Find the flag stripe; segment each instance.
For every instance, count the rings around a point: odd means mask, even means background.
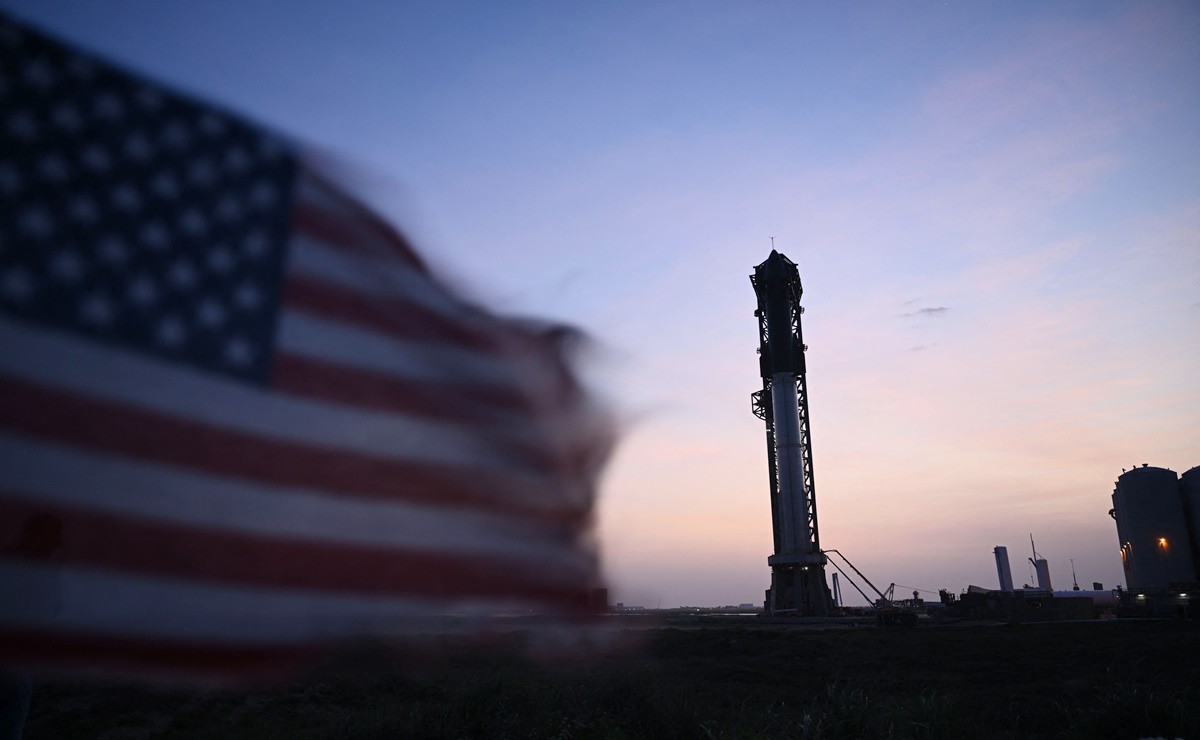
[[[268,588],[286,588],[368,595],[444,598],[452,593],[457,598],[519,598],[568,605],[574,600],[574,586],[586,571],[564,569],[556,563],[537,563],[498,555],[474,556],[430,551],[359,547],[256,536],[101,513],[77,507],[51,506],[11,497],[0,488],[0,517],[16,522],[40,511],[60,517],[65,535],[58,564],[116,570],[124,573]]]
[[[321,357],[337,362],[371,369],[401,377],[439,381],[450,379],[456,382],[513,387],[514,381],[511,368],[494,355],[486,355],[449,344],[437,342],[405,341],[320,317],[303,311],[286,310],[280,318],[276,345],[282,350]]]
[[[323,242],[304,232],[292,234],[288,256],[289,276],[304,275],[338,285],[363,295],[389,300],[401,295],[408,301],[450,318],[461,318],[469,321],[477,312],[466,307],[424,275],[407,265],[390,260],[351,253],[334,244]]]
[[[375,297],[369,298],[331,283],[301,274],[295,274],[286,279],[284,301],[288,306],[318,316],[401,339],[461,345],[478,351],[493,352],[497,349],[493,336],[479,326],[483,319],[470,323],[449,318],[400,296],[387,299]]]
[[[389,258],[393,261],[398,258],[415,269],[428,274],[423,261],[405,237],[395,228],[356,200],[348,196],[319,173],[300,161],[293,210],[293,227],[298,231],[313,231],[310,225],[316,222],[328,240]]]
[[[297,231],[305,233],[323,242],[339,245],[343,249],[369,256],[384,257],[394,261],[394,254],[401,255],[405,263],[414,269],[423,269],[412,251],[402,239],[394,239],[382,234],[374,227],[357,220],[354,215],[339,212],[338,207],[329,208],[307,200],[297,200],[292,211],[292,226]]]
[[[204,528],[222,528],[244,534],[380,548],[419,548],[466,555],[497,554],[506,557],[561,563],[565,567],[583,567],[592,562],[571,546],[577,532],[572,528],[544,524],[520,518],[468,509],[359,499],[302,488],[268,485],[242,479],[223,477],[142,460],[120,457],[0,433],[0,455],[6,462],[6,479],[13,496],[58,506],[86,507],[111,514]]]
[[[564,502],[539,494],[549,481],[530,476],[471,469],[464,465],[445,468],[417,462],[393,460],[270,439],[87,398],[0,376],[0,427],[42,439],[224,475],[243,477],[268,483],[313,488],[359,496],[451,506],[458,505],[547,519],[574,521],[580,512],[560,505]]]
[[[95,397],[98,401],[162,415],[204,427],[224,427],[233,433],[295,443],[304,449],[315,448],[436,465],[465,465],[475,468],[511,469],[513,460],[501,459],[474,426],[448,423],[420,417],[370,412],[316,399],[285,396],[257,386],[183,368],[151,358],[49,332],[0,318],[0,347],[19,346],[22,352],[0,352],[0,375],[62,390],[65,394]],[[530,434],[532,425],[519,425],[505,431],[517,438]]]
[[[465,386],[442,382],[410,380],[326,361],[316,357],[280,352],[275,358],[272,388],[281,392],[368,410],[415,416],[432,420],[505,424],[509,431],[528,421],[520,415],[526,402],[516,394],[501,388],[485,386]]]
[[[293,589],[250,587],[179,580],[82,567],[35,564],[0,558],[0,583],[30,583],[40,579],[60,584],[61,605],[54,622],[64,634],[79,631],[169,639],[182,638],[240,643],[289,644],[302,640],[345,635],[365,630],[388,631],[400,623],[447,613],[482,614],[527,609],[542,602],[510,599],[461,599],[449,592],[446,599],[354,595]],[[0,628],[30,628],[46,623],[45,615],[20,612],[20,604],[0,603]]]
[[[308,645],[365,631],[409,633],[442,622],[444,614],[579,613],[583,591],[597,585],[598,563],[589,531],[597,464],[609,444],[605,426],[582,392],[567,361],[568,329],[496,316],[461,299],[439,282],[401,233],[301,159],[292,145],[234,115],[172,93],[0,17],[0,47],[8,31],[25,36],[15,55],[0,55],[0,77],[28,80],[5,92],[21,120],[10,121],[17,137],[0,138],[8,191],[0,219],[0,562],[0,663],[19,653],[37,662],[169,672],[184,677],[250,672],[303,656]],[[86,163],[84,178],[60,163]],[[44,111],[65,112],[48,129]]]
[[[159,679],[204,679],[217,681],[280,680],[290,677],[306,661],[316,657],[318,647],[311,642],[286,645],[247,645],[215,640],[210,641],[154,639],[82,632],[78,633],[31,629],[0,629],[0,652],[14,662],[57,668],[83,669],[87,672],[111,672],[136,675]]]

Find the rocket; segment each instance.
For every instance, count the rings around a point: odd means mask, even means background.
[[[775,553],[767,559],[772,569],[772,586],[767,595],[767,610],[772,613],[793,611],[809,614],[826,614],[830,600],[824,580],[825,557],[820,548],[813,483],[810,432],[805,374],[805,346],[802,339],[800,298],[803,292],[796,264],[773,249],[766,261],[756,266],[751,278],[758,300],[760,372],[764,391],[754,394],[754,412],[766,422],[772,490],[771,497]]]
[[[765,345],[760,360],[763,378],[770,378],[772,416],[774,424],[776,480],[775,498],[778,515],[778,531],[777,555],[794,555],[812,553],[814,545],[808,514],[809,493],[805,485],[803,444],[800,427],[800,411],[797,394],[797,378],[805,373],[804,351],[798,318],[793,328],[794,307],[798,313],[801,289],[796,265],[773,249],[767,260],[756,268],[755,275],[766,326]]]

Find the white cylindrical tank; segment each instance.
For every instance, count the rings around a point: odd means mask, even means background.
[[[1180,476],[1180,492],[1189,534],[1193,564],[1193,570],[1200,576],[1200,466],[1191,468]]]
[[[999,581],[1000,591],[1007,593],[1013,592],[1013,584],[1010,565],[1006,546],[995,546],[994,551]]]
[[[1171,584],[1195,579],[1188,528],[1185,521],[1178,477],[1173,471],[1144,465],[1120,475],[1112,499],[1129,588],[1133,591],[1167,587]]]
[[[1039,589],[1048,593],[1052,593],[1052,588],[1047,560],[1039,558],[1035,562],[1036,572]]]

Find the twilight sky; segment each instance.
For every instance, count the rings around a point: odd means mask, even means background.
[[[1028,533],[1049,561],[1055,587],[1070,588],[1073,558],[1081,585],[1123,583],[1109,496],[1120,469],[1144,462],[1181,471],[1200,463],[1200,11],[1196,3],[931,3],[510,2],[355,2],[224,0],[190,4],[129,0],[0,0],[1,7],[150,76],[242,112],[348,162],[372,200],[408,231],[432,262],[492,308],[576,322],[600,340],[595,379],[629,421],[604,485],[598,522],[615,601],[662,606],[760,602],[769,583],[770,517],[763,427],[750,413],[749,394],[758,387],[752,270],[775,246],[798,264],[803,282],[816,485],[823,547],[844,551],[879,587],[961,590],[969,583],[994,587],[993,545],[1009,545],[1015,581],[1028,582]]]

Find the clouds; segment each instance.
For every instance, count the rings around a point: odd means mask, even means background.
[[[950,310],[949,307],[939,306],[937,307],[925,307],[903,314],[904,317],[916,317],[937,318],[941,317]]]
[[[754,299],[747,276],[775,244],[800,267],[822,539],[881,577],[932,587],[989,582],[993,544],[1018,545],[1029,529],[1054,528],[1047,552],[1075,560],[1082,580],[1121,581],[1105,500],[1113,473],[1138,450],[1149,463],[1189,467],[1200,442],[1193,420],[1200,403],[1200,318],[1194,292],[1200,281],[1200,102],[1197,10],[1190,4],[839,9],[783,5],[735,12],[722,5],[526,8],[480,12],[371,4],[333,15],[301,2],[278,34],[279,11],[266,2],[154,7],[112,1],[101,14],[49,1],[26,9],[148,72],[243,107],[408,184],[418,207],[400,211],[392,191],[377,200],[410,223],[415,209],[423,248],[433,259],[509,311],[550,315],[581,323],[623,358],[606,372],[607,391],[635,413],[651,408],[629,434],[605,483],[601,518],[618,600],[691,604],[756,601],[767,580],[770,528],[763,427],[749,412],[749,393],[759,387]],[[238,59],[239,75],[204,62]]]

